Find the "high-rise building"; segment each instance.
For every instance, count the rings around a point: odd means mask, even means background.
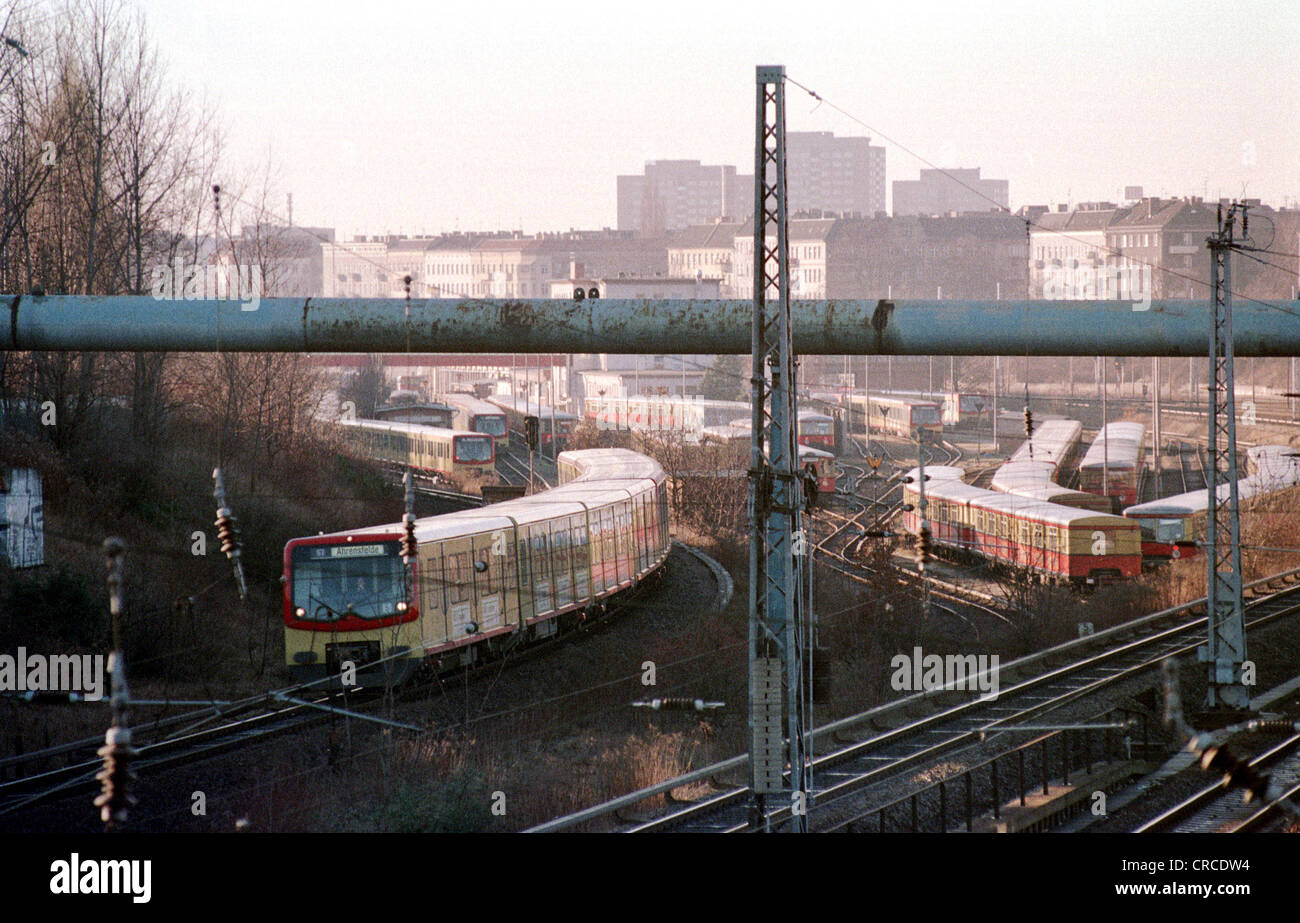
[[[885,211],[885,147],[871,145],[867,137],[836,137],[830,132],[788,132],[786,136],[788,204],[792,213],[818,211],[871,217]]]
[[[998,208],[1009,209],[1009,184],[1007,180],[981,179],[979,167],[971,169],[922,169],[918,180],[893,181],[893,213],[894,217],[947,215],[952,213],[985,212]]]
[[[752,177],[738,175],[733,165],[704,165],[698,160],[647,161],[642,175],[620,175],[617,179],[618,230],[635,230],[646,236],[657,236],[665,231],[714,222],[719,219],[737,219],[749,214],[746,195],[752,197]]]

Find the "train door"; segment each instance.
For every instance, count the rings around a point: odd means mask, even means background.
[[[440,645],[446,642],[449,632],[447,621],[444,566],[442,547],[442,542],[428,544],[420,549],[417,573],[419,592],[419,601],[423,640],[426,650]]]
[[[504,593],[508,572],[504,555],[494,554],[497,547],[492,533],[483,533],[472,538],[472,564],[476,600],[475,611],[477,615],[475,621],[481,631],[490,631],[503,627],[506,619]],[[504,532],[500,534],[504,545]]]
[[[529,528],[531,565],[536,612],[539,617],[553,611],[552,588],[549,557],[547,544],[546,523],[532,523]]]
[[[561,517],[551,521],[552,539],[552,562],[556,591],[556,607],[561,610],[571,605],[573,601],[572,586],[572,557],[568,517]]]
[[[587,537],[586,515],[585,511],[569,518],[569,523],[572,552],[573,582],[573,597],[575,602],[589,601],[590,593],[590,570],[589,547]]]
[[[521,627],[536,616],[535,600],[527,527],[515,527],[515,556],[517,604],[520,615]]]

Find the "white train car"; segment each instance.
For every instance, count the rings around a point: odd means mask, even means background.
[[[1143,555],[1158,558],[1177,558],[1200,554],[1197,543],[1205,539],[1205,523],[1209,500],[1207,488],[1127,507],[1123,513],[1124,517],[1137,521],[1142,529]],[[1241,502],[1300,485],[1300,453],[1290,446],[1268,445],[1249,448],[1247,455],[1249,475],[1238,480],[1238,497]],[[1216,494],[1221,499],[1228,497],[1229,488],[1226,483],[1217,487]]]
[[[290,540],[284,552],[285,665],[299,680],[337,676],[347,660],[373,681],[402,682],[425,662],[437,669],[469,664],[519,643],[549,637],[604,606],[610,598],[638,584],[662,565],[671,549],[665,474],[656,461],[621,448],[561,453],[558,465],[563,484],[549,491],[477,509],[421,519],[415,523],[416,559],[413,568],[398,555],[404,532],[400,523]]]

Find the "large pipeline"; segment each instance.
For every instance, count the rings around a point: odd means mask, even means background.
[[[250,303],[233,300],[161,300],[148,296],[0,295],[10,312],[5,350],[137,351],[455,352],[703,354],[751,352],[751,300],[593,300],[405,299],[265,298]],[[1210,308],[1208,301],[1154,300],[1146,306],[1125,301],[822,300],[792,302],[794,344],[798,354],[865,355],[1205,356],[1209,350]],[[1300,356],[1300,302],[1237,302],[1233,307],[1234,354],[1245,357]]]

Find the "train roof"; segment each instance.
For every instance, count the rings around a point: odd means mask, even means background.
[[[527,400],[520,401],[517,408],[513,398],[498,397],[488,397],[487,402],[504,411],[549,418],[553,416],[557,419],[578,419],[575,415],[535,401]]]
[[[833,419],[830,415],[814,410],[799,409],[797,413],[797,420],[814,419],[820,419],[829,421]]]
[[[999,467],[993,475],[990,485],[996,492],[1013,493],[1025,488],[1036,489],[1054,483],[1056,465],[1046,460],[1018,461],[1013,460]]]
[[[925,468],[927,484],[935,481],[962,480],[966,473],[964,468],[954,466],[938,465],[932,465]],[[919,476],[919,468],[915,468],[908,474],[914,477]]]
[[[874,403],[913,406],[932,406],[938,408],[939,404],[935,401],[927,398],[912,398],[883,396],[873,392],[870,396],[870,400]],[[864,395],[854,395],[852,400],[857,401],[862,399]]]
[[[1139,422],[1118,422],[1108,424],[1099,432],[1080,464],[1080,468],[1135,468],[1145,440],[1146,426]]]
[[[1277,465],[1238,480],[1238,499],[1244,500],[1300,485],[1300,459],[1286,458],[1283,453],[1263,452],[1258,457],[1265,459],[1273,458]],[[1124,508],[1123,515],[1130,518],[1178,518],[1206,511],[1209,501],[1208,489],[1201,489]],[[1225,483],[1217,486],[1216,493],[1220,500],[1227,498],[1230,486]],[[1292,452],[1288,447],[1269,446],[1258,448],[1275,449],[1285,449],[1285,454]]]
[[[450,393],[440,396],[443,401],[453,408],[460,409],[472,414],[502,414],[501,408],[484,400],[469,394],[459,393]]]
[[[368,419],[347,420],[341,419],[332,422],[342,425],[372,431],[402,433],[408,435],[420,435],[436,438],[445,438],[455,436],[481,436],[486,435],[474,431],[450,429],[417,423],[396,422]]]
[[[1082,431],[1082,425],[1078,420],[1063,419],[1042,419],[1038,420],[1032,434],[1010,457],[1009,463],[1032,462],[1048,462],[1054,469],[1078,442]]]
[[[596,449],[561,453],[561,458],[581,468],[578,477],[560,486],[544,492],[482,507],[418,519],[415,524],[417,542],[441,540],[543,521],[557,516],[581,514],[587,507],[626,498],[632,489],[664,481],[663,468],[651,458],[623,449]],[[328,537],[362,537],[403,532],[400,522],[381,525],[332,533]]]
[[[592,480],[616,480],[656,478],[662,475],[662,467],[653,458],[622,448],[597,449],[564,451],[560,453],[559,462],[573,465],[579,472],[577,479]]]

